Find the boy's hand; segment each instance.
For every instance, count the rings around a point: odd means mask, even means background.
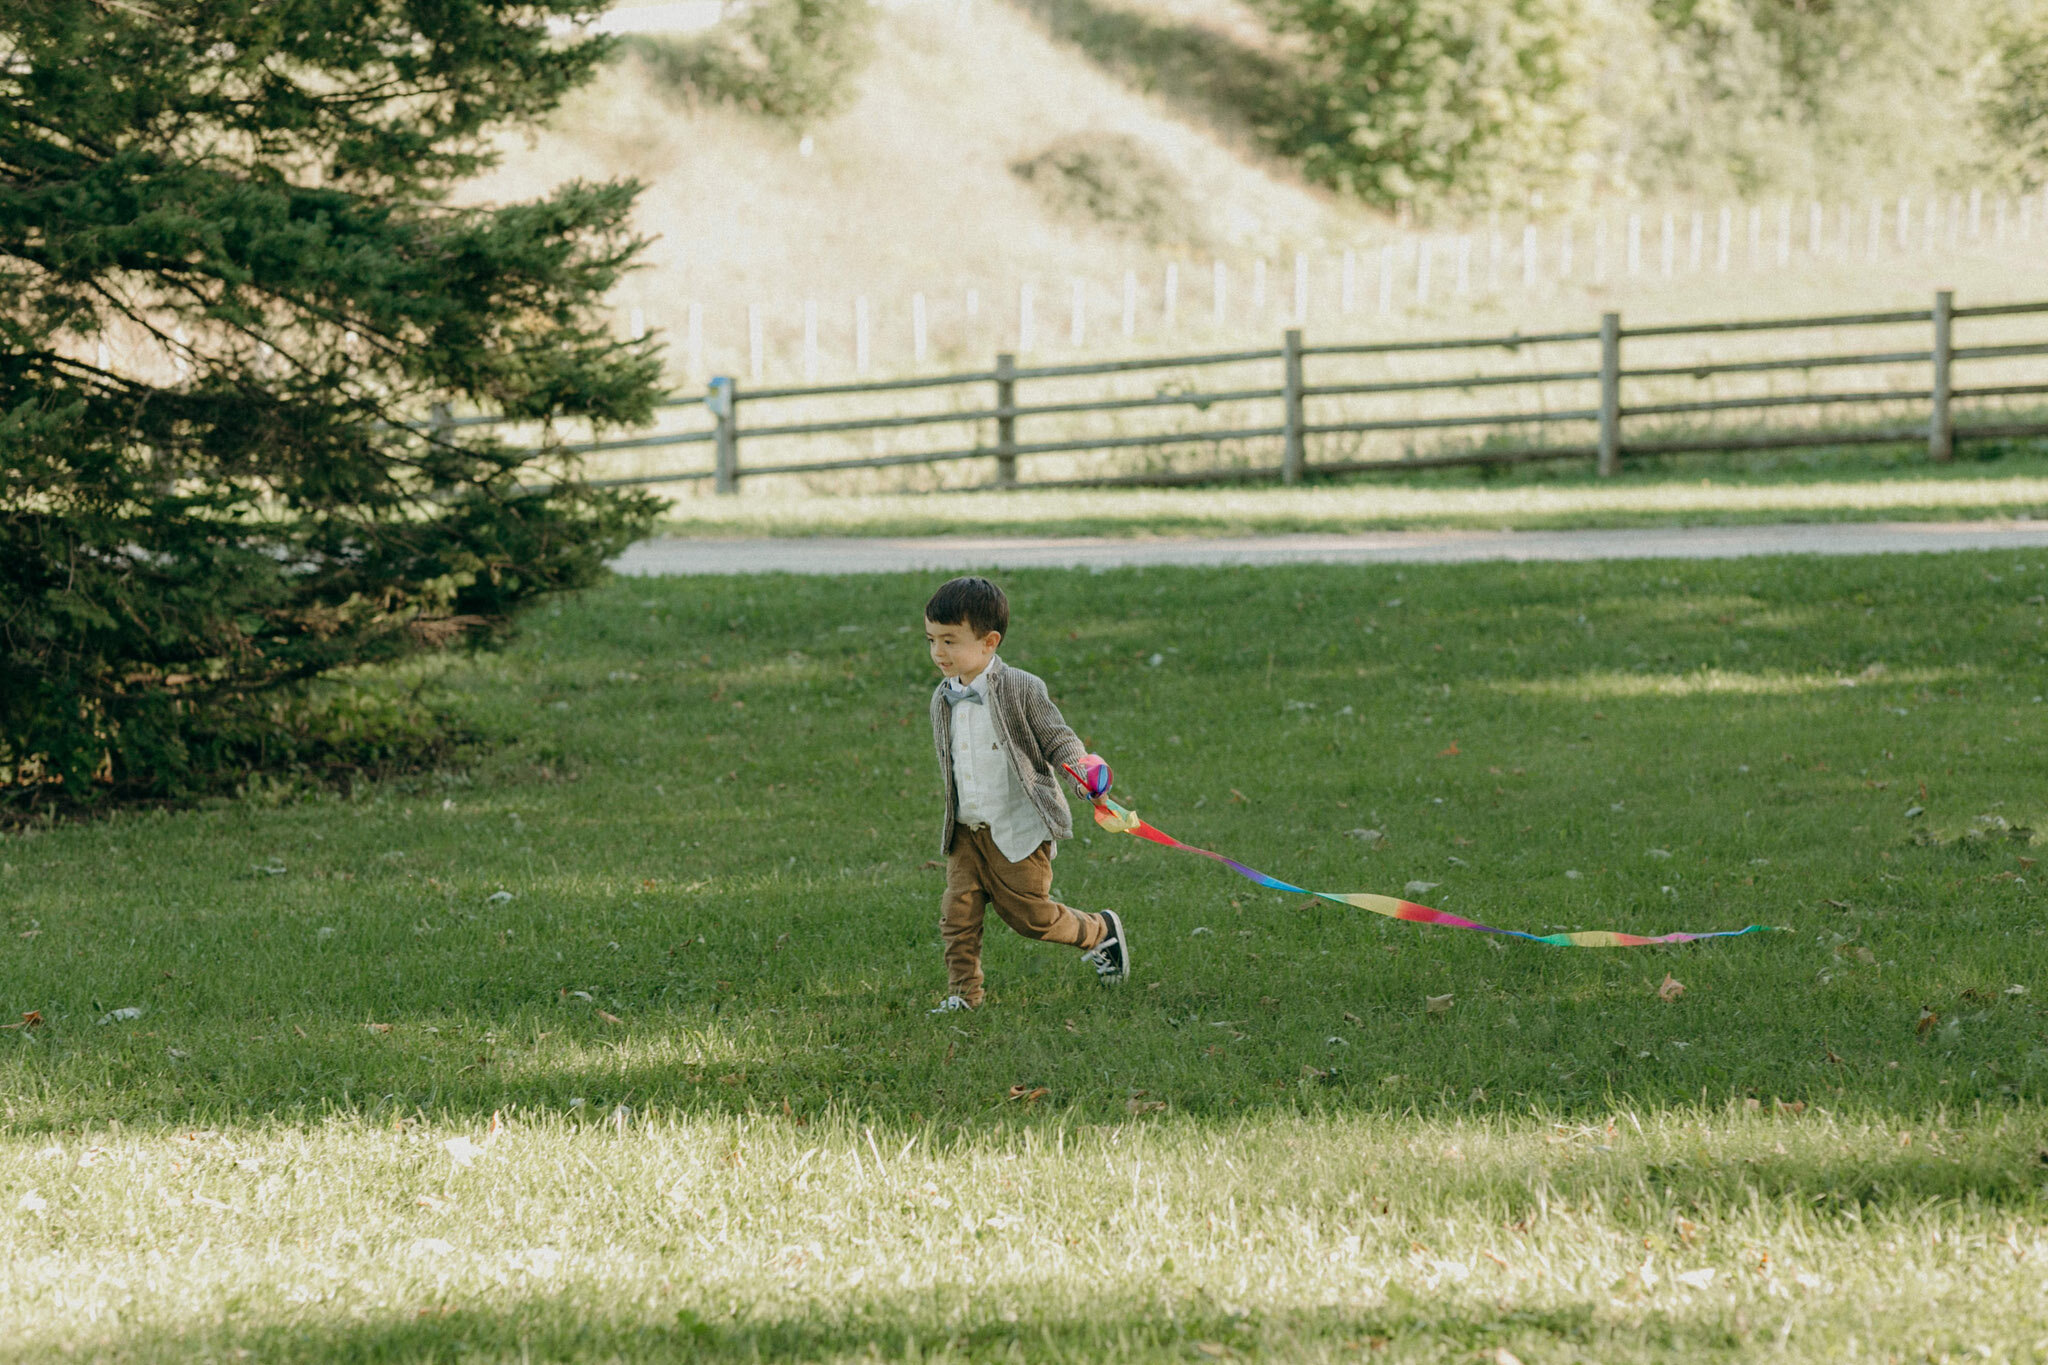
[[[1073,765],[1063,764],[1063,768],[1076,783],[1084,795],[1092,801],[1098,801],[1106,795],[1112,785],[1113,775],[1107,762],[1096,754],[1091,753],[1084,755],[1078,772]]]

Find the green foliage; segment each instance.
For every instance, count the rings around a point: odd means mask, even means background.
[[[1618,192],[1700,196],[1810,194],[1846,199],[1979,177],[1987,167],[2008,181],[2036,178],[2046,153],[2034,144],[2024,85],[2039,82],[2024,34],[2043,28],[2041,0],[1514,0],[1259,0],[1269,33],[1249,36],[1131,0],[1014,0],[1057,35],[1130,83],[1235,137],[1247,134],[1300,164],[1313,179],[1375,203],[1411,202],[1423,209],[1518,203],[1539,189],[1552,206]]]
[[[485,137],[497,126],[540,116],[594,69],[605,46],[550,40],[545,19],[583,6],[551,0],[509,9],[487,0],[404,6],[385,0],[189,0],[152,7],[47,0],[0,15],[0,778],[11,804],[169,794],[230,779],[268,751],[275,695],[342,668],[497,634],[522,601],[597,577],[605,557],[647,522],[648,500],[585,488],[549,439],[532,455],[478,430],[420,425],[431,403],[509,412],[542,428],[563,416],[630,424],[649,415],[659,368],[653,343],[611,339],[597,306],[640,247],[627,226],[634,185],[570,183],[544,201],[491,208],[449,207],[446,187],[490,163]]]
[[[2037,187],[2048,174],[2048,15],[2037,14],[2030,18],[2016,14],[2004,17],[1993,29],[1997,64],[1983,94],[1981,113],[2001,170],[2028,188]]]
[[[1297,158],[1310,178],[1375,203],[1388,204],[1419,197],[1487,200],[1559,179],[1571,165],[1583,118],[1575,68],[1584,20],[1579,0],[1266,0],[1262,7],[1276,30],[1300,42],[1306,61],[1298,121],[1265,130],[1277,148]]]
[[[1189,243],[1201,237],[1198,216],[1173,170],[1137,139],[1126,134],[1092,131],[1064,136],[1034,156],[1012,163],[1011,171],[1034,188],[1054,211],[1135,233],[1153,242]]]
[[[691,98],[728,104],[793,126],[834,115],[851,102],[855,79],[873,55],[873,12],[870,0],[759,0],[705,34],[692,37],[633,37],[623,45],[647,63],[659,81]]]
[[[1656,0],[1642,22],[1611,24],[1601,52],[1600,139],[1605,181],[1622,189],[1719,195],[1811,194],[1860,200],[1874,190],[1924,187],[1978,174],[1988,146],[1975,112],[1980,69],[1991,50],[1988,24],[2005,0],[1964,0],[1932,6],[1913,0],[1848,0],[1800,5],[1774,0]]]

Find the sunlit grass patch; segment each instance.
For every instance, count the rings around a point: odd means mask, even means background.
[[[2039,1121],[1886,1121],[1769,1104],[1718,1110],[1610,1110],[1568,1122],[1537,1115],[1434,1119],[1371,1127],[1351,1117],[1269,1117],[1216,1127],[1163,1115],[1094,1126],[1052,1108],[1034,1125],[967,1136],[829,1114],[803,1127],[783,1118],[517,1112],[504,1125],[409,1120],[152,1136],[106,1133],[12,1149],[11,1244],[42,1249],[11,1264],[3,1302],[22,1325],[14,1356],[84,1349],[163,1360],[210,1349],[338,1358],[398,1345],[507,1359],[666,1355],[735,1360],[761,1355],[1183,1359],[1222,1352],[1332,1361],[1367,1351],[1423,1360],[1485,1342],[1531,1360],[1711,1358],[1791,1340],[1811,1356],[1911,1342],[2017,1358],[2047,1305],[2033,1262],[2048,1252],[2034,1191],[2003,1176],[2042,1141]]]
[[[1532,680],[1507,680],[1492,684],[1504,692],[1526,695],[1587,700],[1657,697],[1691,697],[1716,695],[1791,696],[1838,688],[1853,688],[1876,677],[1891,685],[1902,687],[1945,685],[1963,675],[1961,669],[1901,669],[1863,677],[1856,676],[1782,673],[1766,674],[1710,667],[1685,675],[1626,672],[1598,672],[1569,677]]]
[[[1963,472],[1943,477],[1911,477],[1878,470],[1867,476],[1751,480],[1719,470],[1708,478],[1639,473],[1612,484],[1546,472],[1452,486],[1375,483],[1296,488],[1138,489],[818,496],[750,491],[737,498],[692,497],[672,504],[668,524],[673,533],[699,535],[916,535],[945,534],[1171,536],[1390,529],[1413,525],[1488,529],[1785,520],[1945,519],[2048,514],[2048,477],[2033,473],[1992,478]]]

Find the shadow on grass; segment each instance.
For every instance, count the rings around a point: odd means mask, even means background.
[[[1150,1303],[1107,1301],[1086,1316],[1001,1308],[1001,1290],[970,1298],[960,1291],[918,1299],[880,1299],[772,1316],[722,1304],[653,1302],[639,1315],[610,1303],[578,1302],[573,1290],[553,1298],[532,1295],[493,1312],[431,1300],[409,1313],[382,1312],[371,1318],[278,1324],[249,1319],[187,1334],[105,1336],[95,1359],[198,1359],[241,1352],[264,1361],[364,1362],[466,1360],[568,1361],[643,1359],[719,1361],[900,1359],[929,1361],[1174,1360],[1251,1356],[1291,1360],[1469,1358],[1476,1352],[1510,1351],[1533,1360],[1578,1359],[1590,1348],[1604,1361],[1706,1358],[1737,1351],[1793,1310],[1759,1308],[1754,1326],[1734,1330],[1708,1313],[1695,1318],[1659,1312],[1601,1321],[1587,1305],[1538,1310],[1441,1303],[1396,1289],[1385,1307],[1240,1315],[1204,1298],[1185,1299],[1164,1285]],[[3,1350],[0,1360],[26,1360],[41,1355]]]

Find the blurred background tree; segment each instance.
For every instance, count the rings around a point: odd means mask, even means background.
[[[1585,116],[1580,60],[1588,23],[1580,0],[1264,0],[1260,8],[1278,35],[1295,40],[1300,58],[1294,117],[1263,129],[1275,150],[1298,160],[1306,177],[1381,206],[1422,198],[1445,203],[1489,203],[1557,183],[1568,174],[1580,145]]]
[[[874,53],[874,10],[872,0],[752,0],[708,32],[682,36],[634,36],[622,46],[645,61],[660,82],[690,100],[725,104],[797,127],[839,113],[851,102],[856,78]]]
[[[316,704],[306,684],[429,649],[493,638],[524,602],[594,580],[605,559],[650,523],[650,499],[584,486],[551,430],[558,418],[631,425],[649,418],[660,365],[655,341],[612,337],[600,304],[642,245],[626,225],[637,185],[570,183],[540,201],[474,209],[452,206],[448,187],[491,164],[490,134],[541,117],[604,59],[605,42],[551,39],[548,18],[589,12],[582,0],[16,0],[0,11],[0,801],[14,805],[177,794],[233,782],[255,767],[338,759],[404,742],[404,725],[358,705]],[[543,434],[533,454],[477,430],[422,422],[437,403],[510,413]]]

